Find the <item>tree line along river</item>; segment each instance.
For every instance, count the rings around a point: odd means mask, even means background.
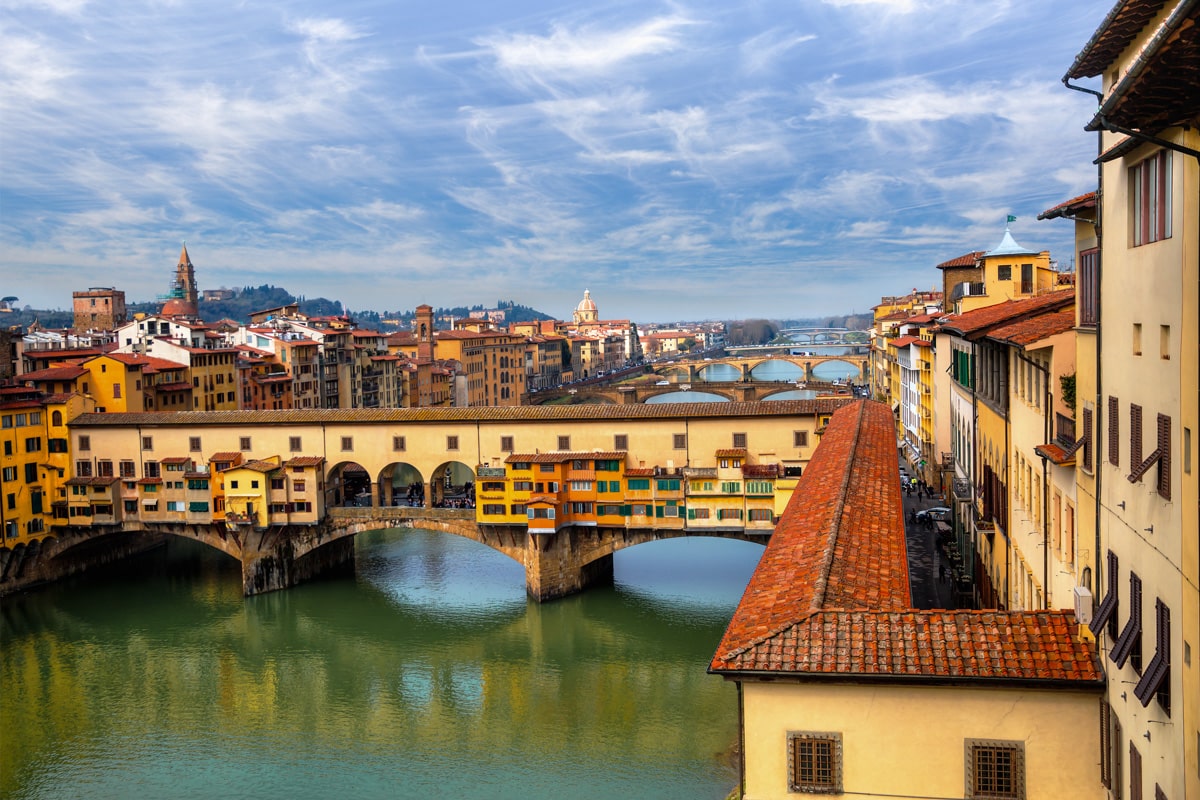
[[[214,551],[184,540],[114,567],[6,599],[0,607],[0,797],[11,798],[474,798],[681,798],[723,798],[735,784],[736,689],[705,670],[763,548],[757,544],[700,538],[649,543],[615,554],[615,585],[541,605],[526,599],[521,565],[482,545],[447,534],[401,529],[359,535],[355,573],[249,599],[242,596],[239,564]]]

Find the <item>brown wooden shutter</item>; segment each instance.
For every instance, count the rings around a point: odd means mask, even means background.
[[[1111,708],[1105,699],[1101,697],[1099,701],[1100,709],[1100,751],[1101,784],[1106,787],[1111,787],[1111,742],[1110,738],[1111,714]]]
[[[1091,408],[1083,408],[1083,426],[1082,465],[1084,469],[1090,472],[1092,469],[1092,442],[1093,412]]]
[[[1131,468],[1135,468],[1143,462],[1142,451],[1142,407],[1137,404],[1130,404],[1130,460]]]
[[[1158,471],[1158,484],[1157,491],[1162,498],[1169,501],[1171,497],[1171,417],[1160,413],[1157,417],[1157,446],[1159,454]]]
[[[1111,395],[1108,400],[1108,462],[1115,466],[1119,466],[1119,399]]]
[[[1140,753],[1137,749],[1134,742],[1131,740],[1129,745],[1130,765],[1130,800],[1142,800],[1142,765]]]

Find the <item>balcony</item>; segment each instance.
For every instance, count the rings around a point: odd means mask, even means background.
[[[1055,413],[1056,428],[1055,443],[1066,448],[1070,448],[1075,444],[1076,438],[1076,424],[1074,419],[1060,413]]]

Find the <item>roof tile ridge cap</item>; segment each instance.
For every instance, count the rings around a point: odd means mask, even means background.
[[[835,554],[839,531],[856,459],[859,442],[866,409],[866,401],[860,401],[858,415],[850,448],[847,455],[846,466],[837,498],[820,569],[814,585],[814,593],[809,612],[818,612],[822,610],[830,572]]]

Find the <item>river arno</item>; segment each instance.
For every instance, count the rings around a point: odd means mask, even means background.
[[[521,798],[722,798],[737,781],[729,749],[736,739],[736,690],[704,670],[762,550],[754,544],[693,538],[647,544],[616,554],[617,585],[540,606],[526,600],[520,565],[481,545],[448,534],[387,530],[359,537],[357,576],[316,582],[284,592],[244,599],[237,564],[198,545],[181,542],[101,575],[87,576],[4,601],[0,661],[0,798]]]

